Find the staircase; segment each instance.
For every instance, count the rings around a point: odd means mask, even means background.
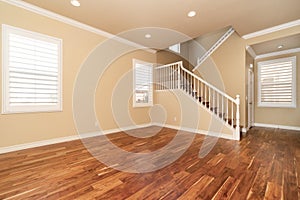
[[[240,115],[239,110],[240,100],[237,94],[235,99],[231,97],[224,92],[215,87],[193,73],[183,67],[182,61],[179,62],[173,63],[161,66],[155,68],[156,86],[155,90],[176,90],[174,89],[182,90],[188,95],[190,95],[198,104],[204,108],[213,115],[225,125],[231,129],[232,129],[235,140],[240,140]]]
[[[202,57],[197,60],[197,67],[196,65],[192,71],[194,72],[209,56],[210,58],[210,55],[230,37],[235,31],[232,27],[220,38],[219,39],[208,51],[205,52],[205,53]]]

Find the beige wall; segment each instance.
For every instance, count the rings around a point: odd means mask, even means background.
[[[248,72],[250,69],[251,71],[254,70],[250,68],[250,64],[252,64],[254,68],[254,58],[247,52],[246,51],[246,56],[245,73],[245,84],[246,96],[248,97]],[[244,127],[249,127],[248,122],[248,98],[247,98],[246,97],[245,108],[245,124],[246,126]],[[253,98],[254,100],[254,97]]]
[[[297,53],[284,55],[256,60],[255,65],[255,119],[255,123],[271,124],[289,126],[293,126],[300,127],[300,54],[299,52]],[[261,61],[276,59],[279,58],[290,57],[292,56],[296,56],[297,62],[296,75],[297,81],[296,86],[297,92],[297,103],[296,108],[276,108],[258,107],[257,104],[257,63]]]
[[[99,84],[96,91],[95,100],[97,115],[101,128],[105,129],[105,130],[118,128],[119,127],[125,127],[132,126],[136,124],[146,124],[151,122],[149,111],[150,107],[133,107],[132,90],[133,92],[133,58],[143,61],[151,63],[156,63],[156,55],[148,52],[138,50],[122,56],[111,64],[105,72],[101,77]],[[130,118],[132,122],[128,121]],[[119,109],[118,106],[122,106]]]
[[[10,114],[0,115],[0,147],[8,146],[74,135],[76,134],[75,126],[73,121],[72,102],[73,90],[76,78],[81,66],[91,51],[101,42],[106,39],[101,36],[25,10],[0,2],[0,24],[6,24],[45,34],[63,39],[63,112],[40,113]],[[281,36],[289,35],[295,32],[299,32],[299,27],[293,27],[288,33],[288,30],[245,41],[236,34],[234,34],[214,52],[210,59],[217,67],[216,72],[219,78],[223,82],[225,92],[234,97],[239,93],[241,100],[241,125],[246,126],[246,93],[247,71],[245,66],[248,62],[246,58],[245,49],[245,44],[252,44]],[[141,51],[134,51],[123,56],[111,64],[109,70],[105,71],[105,75],[99,82],[95,96],[97,115],[100,125],[104,129],[113,129],[119,127],[116,123],[115,117],[110,108],[113,97],[112,91],[120,78],[127,74],[132,75],[131,71],[132,67],[132,59],[135,58],[149,62],[166,63],[182,60],[176,55],[169,52],[161,51],[156,54],[157,55]],[[297,109],[255,109],[255,122],[260,123],[275,123],[280,120],[283,125],[299,126],[300,118],[299,101],[300,87],[298,87],[298,92]],[[159,92],[154,95],[155,103],[161,103],[166,106],[166,122],[171,125],[180,125],[181,115],[180,107],[173,107],[179,103],[174,100],[172,105],[168,95]],[[132,95],[130,98],[125,100],[126,107],[134,124],[142,124],[151,122],[149,114],[153,108],[132,108]],[[201,111],[198,127],[202,130],[208,130],[210,126],[211,117],[206,111]],[[299,52],[297,55],[297,85],[299,85]],[[132,78],[127,82],[129,86],[126,91],[126,95],[132,91]],[[0,81],[0,96],[2,92],[1,87],[2,81]],[[177,116],[176,121],[174,121],[174,116]],[[223,127],[223,132],[227,132]],[[187,62],[185,65],[190,66]]]
[[[222,80],[224,84],[225,90],[226,93],[235,98],[236,95],[240,95],[241,104],[240,105],[240,109],[241,117],[240,124],[245,127],[245,121],[246,109],[245,102],[246,92],[245,85],[246,81],[245,72],[246,74],[245,65],[245,41],[241,38],[235,33],[227,39],[212,55],[212,59],[215,63],[218,68],[220,75],[221,73]]]
[[[184,92],[180,90],[176,90],[172,91],[157,91],[155,97],[155,102],[160,105],[164,109],[157,109],[157,115],[158,113],[162,116],[164,116],[164,119],[158,123],[164,123],[168,125],[179,127],[188,128],[200,131],[204,131],[203,134],[207,131],[224,134],[228,135],[233,136],[233,132],[219,120],[213,117],[212,116],[209,111],[208,111],[200,105],[192,98]]]
[[[73,118],[72,105],[73,90],[76,78],[81,66],[91,51],[101,42],[106,39],[101,36],[66,24],[25,10],[2,2],[0,2],[0,24],[5,24],[63,39],[63,112],[39,113],[0,114],[0,132],[1,138],[0,143],[0,147],[3,147],[32,142],[56,138],[69,136],[77,134]],[[135,58],[151,62],[155,62],[155,54],[136,51],[128,54],[122,57],[111,65],[111,69],[107,71],[107,78],[101,82],[96,94],[96,101],[97,113],[100,118],[101,123],[105,124],[103,128],[108,129],[117,128],[112,119],[111,111],[107,106],[109,99],[99,104],[97,100],[103,100],[104,95],[108,95],[113,85],[120,77],[124,73],[132,68],[132,58]],[[149,122],[148,109],[137,109],[129,108],[130,112],[135,124],[144,123]],[[2,93],[0,84],[0,86],[0,96]],[[127,104],[130,108],[132,104]]]
[[[13,114],[0,115],[1,138],[0,143],[0,147],[13,145],[55,138],[68,136],[76,134],[73,121],[72,108],[72,91],[75,78],[81,64],[92,49],[105,38],[97,35],[65,24],[19,8],[0,2],[0,24],[5,24],[25,29],[60,38],[63,40],[63,112],[39,113]]]
[[[255,105],[254,118],[255,123],[271,124],[289,126],[300,126],[300,111],[299,109],[300,87],[298,87],[300,83],[299,78],[299,53],[295,54],[285,55],[280,56],[272,57],[256,60],[255,65],[255,70],[254,74],[255,80],[255,90],[254,101]],[[257,62],[265,60],[274,59],[284,57],[292,56],[294,55],[298,56],[297,57],[297,107],[296,109],[288,108],[290,109],[284,108],[267,108],[257,107],[257,76],[256,72],[257,66]],[[250,45],[259,43],[288,36],[300,33],[300,26],[299,25],[290,28],[278,31],[257,37],[246,40],[247,45]]]
[[[168,64],[180,61],[183,61],[183,66],[188,69],[191,70],[192,70],[192,68],[189,62],[183,57],[182,56],[175,53],[170,52],[170,51],[163,50],[156,52],[156,56],[157,64]]]
[[[241,103],[240,107],[241,117],[241,125],[246,126],[246,105],[245,101],[246,93],[246,82],[247,80],[245,75],[247,71],[245,67],[246,58],[245,49],[245,41],[236,34],[233,34],[229,39],[218,48],[206,62],[204,62],[198,71],[202,76],[206,80],[235,98],[238,93],[240,95]],[[171,101],[172,97],[165,99],[167,95],[166,92],[156,92],[156,102],[165,106],[166,110],[166,123],[175,126],[181,125],[179,121],[174,121],[174,117],[181,120],[181,111],[179,106],[177,108],[178,100]],[[204,109],[199,106],[199,120],[198,129],[208,131],[219,131],[222,129],[216,120],[212,121],[212,116]],[[158,61],[162,60],[167,62],[174,61],[173,57],[164,53],[163,56],[158,57]],[[228,133],[229,131],[223,127],[222,133]],[[193,110],[193,108],[188,108],[189,110]]]

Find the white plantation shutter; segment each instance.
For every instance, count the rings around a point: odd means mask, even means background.
[[[61,111],[61,40],[44,35],[9,26],[3,24],[3,41],[4,49],[3,56],[4,62],[3,71],[4,75],[3,102],[4,104],[3,109],[3,113],[26,112],[51,111]]]
[[[143,62],[142,61],[134,60],[134,93],[133,104],[135,107],[152,106],[153,104],[153,79],[152,81],[153,76],[152,71],[153,69],[152,64]]]
[[[273,107],[296,107],[296,57],[289,57],[287,58],[279,59],[268,61],[258,63],[258,87],[259,85],[258,94],[258,106]]]

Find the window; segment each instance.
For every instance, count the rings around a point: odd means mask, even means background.
[[[258,63],[258,106],[265,107],[296,107],[296,57],[289,57],[285,58],[267,61],[261,62]]]
[[[180,54],[180,43],[173,45],[169,47],[169,51],[170,50],[176,53]]]
[[[3,56],[3,66],[2,70],[3,76],[3,91],[2,113],[8,113],[54,111],[62,111],[61,88],[61,49],[62,41],[59,39],[33,32],[6,25],[2,25]]]
[[[133,59],[134,75],[134,91],[133,106],[136,107],[143,107],[152,106],[153,104],[153,83],[152,72],[153,68],[152,64],[137,60]]]

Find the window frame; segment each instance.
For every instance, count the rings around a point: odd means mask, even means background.
[[[297,66],[296,65],[296,56],[290,56],[292,57],[288,57],[275,59],[265,61],[261,61],[257,63],[257,75],[258,93],[257,91],[258,101],[257,106],[260,107],[266,107],[285,108],[296,108],[297,106],[297,102],[296,97],[297,99],[296,88],[296,81],[297,83],[296,70]],[[261,72],[260,74],[262,65],[273,64],[282,62],[286,62],[287,61],[291,61],[292,63],[292,102],[290,103],[267,102],[262,102],[261,99]]]
[[[61,112],[63,109],[63,104],[62,83],[63,83],[62,78],[62,58],[63,50],[62,39],[31,31],[16,27],[4,24],[2,24],[2,109],[1,114],[27,113],[40,112]],[[58,73],[57,77],[58,83],[57,87],[57,92],[58,98],[57,96],[58,103],[55,105],[23,105],[13,106],[9,105],[9,73],[10,75],[9,68],[9,34],[14,34],[34,39],[43,41],[50,42],[58,46]]]
[[[149,107],[153,106],[153,63],[151,63],[143,61],[137,59],[133,59],[133,99],[133,106],[134,108],[141,107]],[[151,77],[150,86],[151,98],[148,103],[139,103],[135,101],[136,99],[136,69],[135,71],[136,64],[148,65],[151,66],[151,72],[152,76]]]

